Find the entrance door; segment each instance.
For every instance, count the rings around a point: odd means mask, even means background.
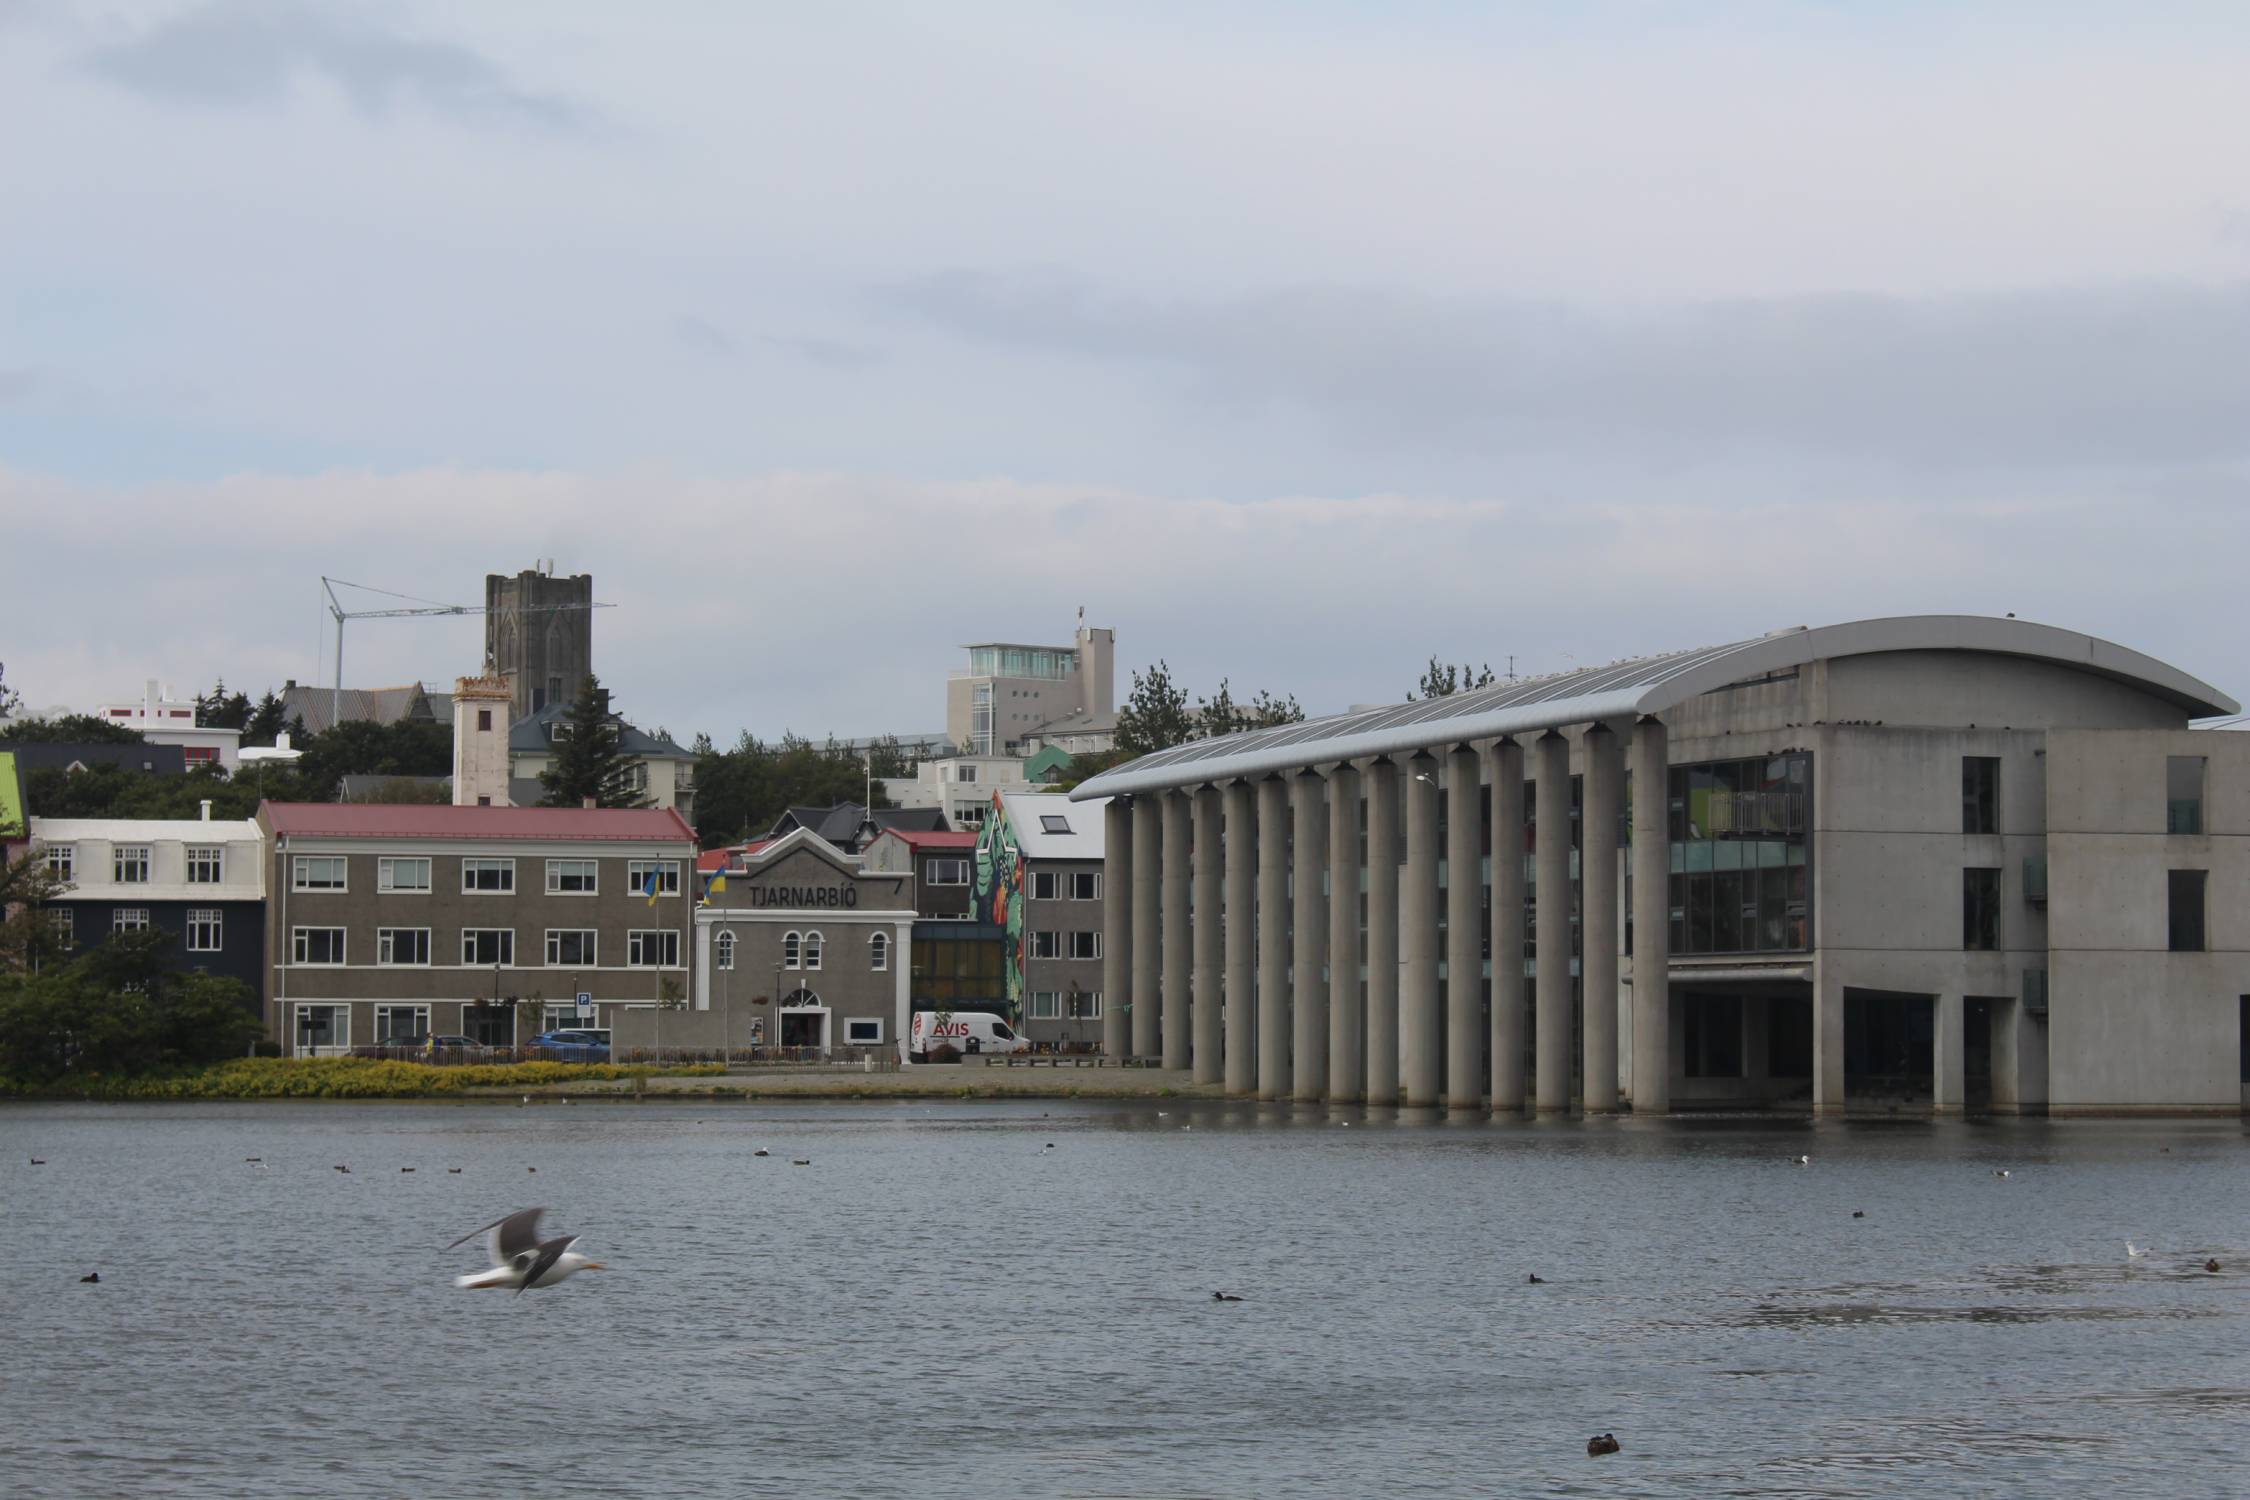
[[[1993,1029],[1995,1013],[2009,1000],[1967,995],[1964,1001],[1964,1036],[1961,1043],[1964,1066],[1964,1107],[1972,1111],[1990,1110],[1993,1103]]]
[[[486,1047],[511,1048],[514,1044],[514,1008],[509,1006],[491,1006],[472,1004],[463,1006],[463,1031],[473,1042]]]
[[[780,1014],[780,1045],[785,1048],[817,1049],[825,1055],[828,1048],[827,1032],[829,1012],[826,1008],[805,1008],[801,1009],[784,1009]]]
[[[342,1005],[301,1004],[296,1007],[295,1056],[338,1055],[349,1048],[349,1008]]]

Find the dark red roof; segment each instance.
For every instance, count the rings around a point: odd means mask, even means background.
[[[911,830],[894,828],[884,830],[882,836],[896,838],[914,849],[969,849],[974,847],[979,836],[969,831]]]
[[[348,838],[411,838],[580,842],[694,842],[694,832],[673,809],[608,809],[391,804],[285,803],[262,802],[258,815],[275,834]]]

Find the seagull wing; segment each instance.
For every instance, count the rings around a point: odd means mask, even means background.
[[[445,1248],[451,1249],[481,1234],[487,1236],[487,1250],[491,1263],[496,1266],[508,1265],[519,1254],[541,1248],[537,1233],[538,1222],[545,1211],[541,1206],[518,1211],[462,1236]]]
[[[536,1247],[521,1283],[517,1288],[518,1295],[535,1284],[559,1261],[561,1257],[577,1240],[578,1236],[564,1236],[545,1241]]]

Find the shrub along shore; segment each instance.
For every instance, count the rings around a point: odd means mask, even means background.
[[[712,1076],[724,1073],[718,1064],[688,1064],[665,1066],[539,1062],[485,1065],[436,1066],[416,1062],[338,1057],[304,1059],[242,1058],[200,1068],[158,1073],[67,1075],[39,1082],[0,1077],[0,1097],[50,1099],[137,1100],[395,1099],[459,1096],[476,1091],[546,1089],[579,1082],[631,1082],[657,1076]]]

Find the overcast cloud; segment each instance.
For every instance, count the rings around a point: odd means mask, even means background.
[[[631,714],[679,732],[932,730],[961,641],[1065,636],[1078,606],[1118,631],[1126,665],[1165,656],[1188,683],[1291,691],[1315,711],[1401,694],[1431,650],[1538,670],[1872,613],[2006,610],[2122,640],[2241,694],[2250,684],[2233,597],[2250,529],[2250,185],[2239,169],[2250,17],[2234,6],[2013,6],[1601,5],[776,7],[210,3],[70,5],[0,5],[0,141],[0,219],[0,508],[16,558],[0,638],[9,681],[39,706],[130,694],[145,676],[255,688],[326,675],[319,575],[457,601],[539,556],[597,575],[597,664]],[[346,641],[351,681],[442,680],[476,665],[479,628],[460,621],[354,623]]]

